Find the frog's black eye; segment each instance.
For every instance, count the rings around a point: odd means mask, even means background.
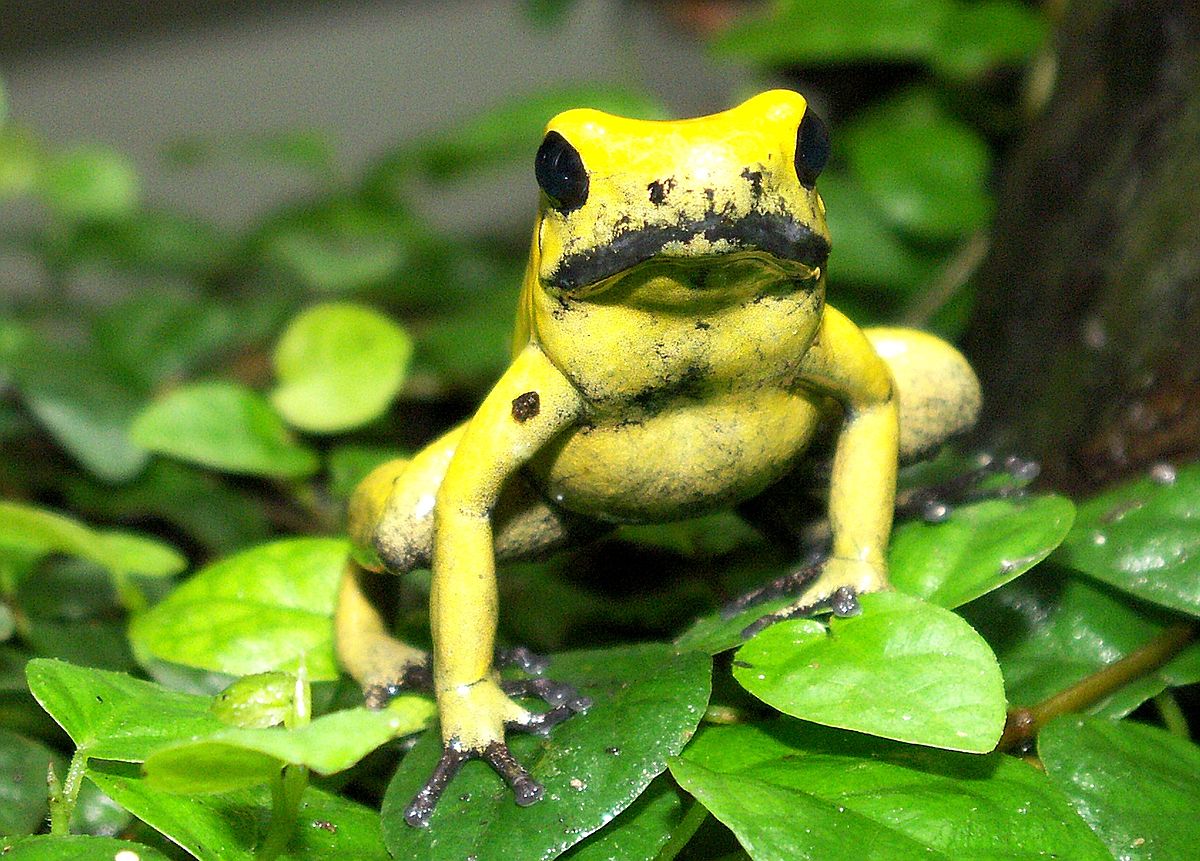
[[[586,201],[589,187],[588,175],[579,152],[558,132],[552,131],[546,135],[537,153],[535,161],[535,175],[539,185],[549,198],[553,206],[560,211],[565,212],[578,208]]]
[[[797,176],[801,184],[805,187],[811,189],[815,186],[816,179],[826,164],[830,151],[828,131],[823,121],[813,112],[807,111],[798,128],[794,163]]]

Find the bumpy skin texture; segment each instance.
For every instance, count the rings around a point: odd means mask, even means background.
[[[444,741],[454,751],[480,752],[503,741],[506,726],[534,723],[537,718],[503,693],[492,665],[497,612],[495,560],[532,555],[617,522],[666,522],[745,502],[795,477],[814,434],[833,434],[828,506],[833,550],[821,573],[796,600],[808,606],[846,587],[860,593],[887,588],[886,547],[891,525],[898,458],[927,450],[973,423],[980,401],[974,374],[953,348],[926,334],[893,328],[864,332],[824,301],[829,236],[820,195],[797,176],[797,131],[808,107],[802,96],[771,90],[719,115],[672,122],[633,121],[590,110],[569,110],[546,126],[572,146],[586,172],[586,199],[565,206],[543,194],[518,311],[513,362],[472,418],[405,463],[386,464],[365,480],[350,508],[358,565],[400,572],[432,562],[433,677]],[[358,588],[355,566],[350,566],[338,615],[338,644],[343,663],[368,691],[390,690],[427,659],[421,652],[392,640]]]

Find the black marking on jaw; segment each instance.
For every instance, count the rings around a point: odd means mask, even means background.
[[[751,194],[753,198],[757,200],[761,197],[763,189],[763,173],[760,171],[752,171],[747,167],[741,172],[741,177],[747,180],[750,185]]]
[[[619,233],[607,245],[565,256],[548,279],[550,285],[564,291],[571,291],[596,283],[658,256],[666,245],[673,242],[684,243],[700,235],[710,242],[725,240],[743,250],[761,250],[781,260],[795,261],[813,269],[824,267],[830,250],[829,242],[806,225],[787,216],[771,214],[752,213],[736,220],[716,212],[710,212],[702,218],[671,225],[641,227]]]
[[[649,195],[649,201],[655,206],[661,205],[675,186],[676,182],[672,176],[664,180],[656,180],[650,183],[647,187]]]

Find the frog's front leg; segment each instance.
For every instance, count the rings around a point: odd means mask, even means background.
[[[446,471],[435,502],[431,603],[434,682],[445,752],[436,771],[405,813],[410,824],[425,825],[442,790],[466,758],[485,758],[513,788],[519,803],[528,804],[540,798],[541,789],[508,752],[505,742],[505,728],[542,729],[572,712],[555,709],[541,716],[520,706],[505,692],[492,665],[498,608],[492,514],[505,482],[547,442],[579,419],[585,406],[579,392],[533,343],[523,350],[468,423]]]

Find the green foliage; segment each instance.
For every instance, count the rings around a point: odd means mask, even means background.
[[[1200,645],[1185,642],[1200,612],[1197,521],[1200,464],[1129,483],[1079,505],[1048,493],[955,506],[943,523],[899,523],[888,556],[896,592],[864,596],[859,617],[780,622],[745,642],[745,626],[791,602],[782,596],[725,619],[718,608],[735,594],[793,571],[798,560],[726,512],[675,525],[624,527],[598,546],[503,570],[501,639],[554,652],[550,675],[576,683],[595,704],[545,737],[514,736],[513,752],[547,788],[541,804],[521,809],[487,766],[468,762],[424,831],[405,826],[401,813],[438,757],[436,729],[405,751],[395,740],[423,731],[435,713],[431,699],[414,692],[373,713],[339,677],[331,618],[349,545],[341,536],[344,502],[372,467],[412,452],[466,414],[506,363],[527,235],[438,229],[413,192],[461,185],[515,161],[528,165],[549,115],[582,104],[645,118],[675,113],[636,88],[592,83],[540,92],[396,144],[355,172],[346,172],[334,137],[304,128],[177,142],[165,155],[179,171],[245,161],[289,169],[302,194],[244,227],[218,224],[146,201],[137,165],[100,143],[48,142],[13,121],[0,88],[0,202],[33,214],[0,236],[0,251],[33,262],[41,280],[0,307],[0,829],[4,858],[201,858],[421,858],[532,859],[813,858],[1188,857],[1193,850],[1200,755],[1177,711],[1200,680]],[[1010,75],[1042,51],[1048,23],[1036,6],[1014,0],[783,0],[715,36],[714,55],[738,58],[771,82],[793,71],[803,80],[874,82],[808,93],[832,126],[834,156],[819,182],[833,236],[830,300],[863,323],[901,318],[954,333],[970,305],[968,250],[989,225],[998,160],[1023,123],[1022,100]],[[995,748],[1007,705],[1038,708],[1167,642],[1163,658],[1077,702],[1035,740],[1046,774]],[[428,573],[404,577],[395,622],[418,643],[427,636]],[[527,14],[544,26],[570,13],[570,0],[529,0]],[[44,777],[52,763],[60,790],[49,800]]]

